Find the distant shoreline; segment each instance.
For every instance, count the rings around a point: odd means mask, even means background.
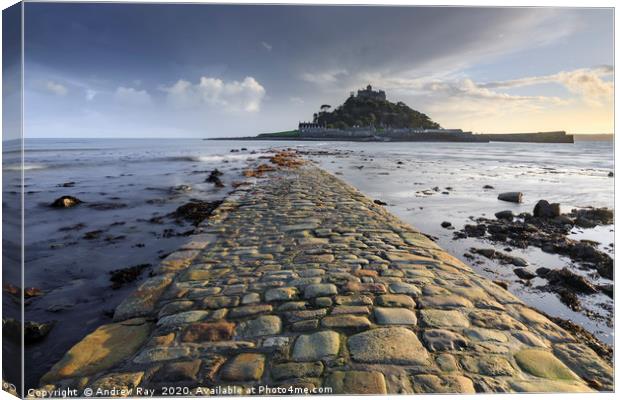
[[[404,137],[393,137],[371,136],[358,137],[352,136],[314,135],[309,135],[291,134],[290,131],[283,135],[273,134],[263,134],[256,136],[251,136],[231,138],[206,138],[203,140],[275,140],[298,141],[337,141],[360,142],[452,142],[464,143],[514,142],[527,143],[568,143],[572,144],[575,140],[573,135],[569,135],[562,131],[527,133],[501,134],[453,135],[446,135],[434,133],[420,133]]]
[[[573,134],[575,141],[592,141],[609,142],[613,142],[614,140],[614,134]]]

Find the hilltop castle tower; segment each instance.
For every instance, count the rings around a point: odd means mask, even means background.
[[[373,90],[371,85],[369,83],[366,89],[358,90],[357,93],[357,97],[360,98],[365,98],[377,100],[381,100],[385,101],[386,99],[386,95],[384,91],[383,90],[375,91]]]

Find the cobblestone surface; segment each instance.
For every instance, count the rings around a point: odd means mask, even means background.
[[[117,308],[113,324],[102,327],[82,341],[42,379],[42,387],[104,388],[151,388],[161,394],[164,386],[182,386],[192,389],[229,385],[245,388],[259,386],[313,388],[330,386],[335,393],[413,393],[613,390],[613,369],[592,351],[581,345],[567,332],[496,284],[475,274],[472,269],[353,188],[315,166],[307,165],[293,169],[281,168],[262,177],[250,186],[240,186],[187,246],[165,259],[155,275]]]

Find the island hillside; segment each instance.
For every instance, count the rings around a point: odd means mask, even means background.
[[[331,106],[326,104],[321,106],[321,110],[313,115],[313,122],[328,128],[345,129],[351,127],[362,127],[371,126],[378,127],[426,129],[437,129],[441,126],[432,120],[425,114],[411,108],[403,102],[394,103],[387,100],[384,91],[374,91],[369,84],[365,90],[359,90],[357,96],[353,94],[341,105],[331,111]]]

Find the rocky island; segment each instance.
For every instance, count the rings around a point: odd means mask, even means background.
[[[511,142],[566,143],[573,143],[573,136],[563,131],[501,134],[476,134],[458,129],[445,129],[425,114],[411,108],[401,101],[395,103],[388,101],[384,90],[375,91],[370,84],[364,89],[358,90],[356,95],[353,91],[345,102],[331,111],[332,107],[324,103],[318,112],[314,114],[311,122],[299,122],[297,130],[260,134],[254,137],[228,138],[218,138],[210,140],[315,140],[395,142],[476,142],[487,143],[492,141]]]

